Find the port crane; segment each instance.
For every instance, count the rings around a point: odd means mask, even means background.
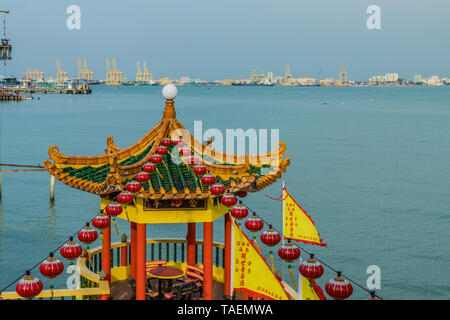
[[[346,86],[348,85],[347,76],[347,72],[345,70],[344,65],[344,61],[342,61],[342,65],[341,70],[339,77],[339,82],[340,86]],[[344,77],[344,82],[343,80]]]
[[[286,63],[285,72],[285,79],[290,79],[292,78],[292,74],[291,74],[289,65],[287,64]]]
[[[142,76],[142,81],[146,83],[151,84],[153,78],[151,73],[149,73],[146,61],[143,61],[144,72]]]
[[[142,82],[142,71],[140,66],[140,62],[138,61],[136,62],[137,68],[136,83]]]
[[[84,79],[89,80],[93,80],[94,78],[94,72],[90,71],[87,66],[87,62],[85,57],[83,60],[84,69],[83,67],[83,69]]]
[[[118,71],[116,64],[115,58],[112,59],[112,70],[109,62],[109,58],[107,58],[106,61],[107,72],[106,73],[106,84],[109,85],[121,85],[123,80],[123,72]]]
[[[264,83],[266,77],[264,71],[260,69],[259,71],[255,70],[252,70],[250,74],[250,81],[251,83],[255,83],[259,84],[260,83]]]
[[[56,59],[57,67],[57,82],[61,84],[64,83],[67,78],[68,74],[68,73],[61,70],[60,63],[59,59]]]

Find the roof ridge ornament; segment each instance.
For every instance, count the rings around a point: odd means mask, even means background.
[[[163,97],[166,99],[166,104],[163,115],[163,118],[167,119],[176,118],[176,115],[174,105],[174,99],[177,95],[178,91],[176,86],[172,84],[168,84],[163,87],[162,92]]]

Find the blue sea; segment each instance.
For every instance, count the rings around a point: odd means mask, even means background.
[[[368,277],[367,268],[372,265],[380,266],[382,287],[376,292],[385,299],[450,299],[450,188],[450,87],[355,87],[341,88],[305,87],[179,87],[175,105],[178,118],[189,130],[193,130],[195,120],[203,120],[203,129],[279,129],[280,140],[285,142],[291,163],[282,179],[291,194],[311,216],[328,247],[302,245],[328,264],[364,286]],[[85,96],[41,95],[30,101],[0,104],[0,162],[35,165],[42,164],[48,157],[48,146],[56,144],[66,155],[98,155],[104,152],[107,136],[113,136],[118,147],[126,147],[137,141],[161,119],[164,105],[160,87],[126,87],[118,88],[93,86],[93,94]],[[27,269],[43,259],[99,211],[99,197],[70,188],[57,181],[54,206],[49,203],[49,176],[46,172],[2,173],[3,198],[0,208],[0,289],[7,285]],[[282,180],[260,192],[251,194],[245,200],[247,205],[280,230],[282,225],[281,203],[264,196],[278,197],[281,193]],[[186,225],[154,225],[147,228],[149,237],[186,238]],[[223,241],[223,218],[214,223],[216,241]],[[353,299],[367,299],[367,292],[355,287]],[[57,287],[64,287],[68,274],[64,274],[52,283]],[[318,282],[322,285],[335,274],[328,270]],[[129,233],[129,225],[121,221],[118,226],[120,233]],[[200,224],[197,229],[198,237],[203,236]],[[120,240],[113,231],[113,243]],[[282,263],[276,258],[276,265],[281,269]],[[289,273],[285,270],[285,279],[290,281]]]

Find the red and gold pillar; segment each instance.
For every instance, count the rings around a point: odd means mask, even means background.
[[[203,241],[204,239],[203,248],[203,271],[204,275],[203,290],[203,300],[213,300],[213,222],[203,222]]]
[[[145,268],[146,258],[146,224],[138,223],[137,226],[137,234],[136,257],[136,300],[146,300],[146,272]]]
[[[102,232],[102,269],[106,272],[106,276],[105,279],[108,279],[110,286],[111,284],[111,219],[112,218],[108,217],[109,221],[109,223],[108,227],[104,228]],[[107,295],[102,295],[100,300],[106,300],[109,296]]]
[[[131,260],[130,258],[131,267],[130,274],[131,278],[136,279],[136,252],[137,232],[137,224],[134,222],[130,222],[130,247],[131,253],[130,251]]]
[[[224,297],[226,300],[230,300],[232,296],[231,287],[231,275],[232,269],[231,271],[232,247],[231,238],[232,226],[230,214],[226,213],[224,217],[225,217],[225,228],[224,232],[225,236],[224,243],[225,241],[225,259],[224,264],[225,268],[224,273],[225,271],[224,290]]]
[[[196,264],[196,224],[194,223],[188,223],[188,228],[187,235],[186,240],[187,238],[187,264],[190,265],[195,266]]]

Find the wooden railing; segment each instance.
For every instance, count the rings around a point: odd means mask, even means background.
[[[105,280],[101,280],[99,275],[102,269],[102,247],[100,246],[90,250],[91,262],[85,257],[80,257],[77,261],[76,265],[80,275],[80,289],[62,289],[44,290],[34,299],[42,299],[51,300],[58,299],[62,300],[66,299],[79,300],[97,300],[100,295],[106,295],[110,294],[110,289],[109,282]],[[187,240],[181,239],[147,239],[147,260],[165,260],[169,262],[176,262],[185,263],[187,258]],[[130,242],[119,242],[111,245],[111,268],[119,267],[125,265],[130,265],[131,257]],[[224,258],[225,252],[223,243],[213,243],[213,263],[216,268],[224,268]],[[196,264],[203,264],[203,241],[196,241]],[[0,297],[3,299],[23,299],[14,291],[1,293]],[[127,261],[120,260],[122,256],[121,251],[124,246],[127,251],[126,257]]]
[[[147,239],[147,260],[165,260],[169,262],[186,262],[187,256],[187,240],[183,239]],[[131,250],[129,250],[130,242],[119,242],[111,245],[111,268],[118,267],[125,265],[130,265],[131,261]],[[102,270],[102,257],[101,246],[100,246],[90,250],[92,264],[88,263],[88,269],[93,272],[98,273]],[[223,243],[213,243],[213,262],[215,267],[220,268],[224,268],[224,258],[225,252]],[[196,241],[196,251],[197,255],[196,264],[203,264],[203,241]],[[121,251],[124,246],[127,250],[127,260],[123,264]]]

